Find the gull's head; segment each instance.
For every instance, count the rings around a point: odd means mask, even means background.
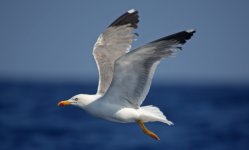
[[[56,105],[61,106],[73,105],[76,106],[83,107],[91,103],[97,99],[98,99],[98,96],[96,95],[80,94],[78,94],[67,100],[63,100],[57,103],[59,104]]]
[[[75,96],[74,96],[71,98],[67,100],[63,100],[57,103],[59,104],[56,105],[61,106],[73,105],[77,106],[81,104],[82,103],[80,102],[85,100],[81,97],[83,96],[77,95]]]

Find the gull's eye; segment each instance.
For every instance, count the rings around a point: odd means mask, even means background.
[[[78,98],[74,98],[75,101],[78,101]]]

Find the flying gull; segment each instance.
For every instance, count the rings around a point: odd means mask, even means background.
[[[134,9],[131,9],[115,20],[98,38],[93,49],[93,53],[99,72],[99,80],[97,93],[95,95],[83,94],[79,94],[74,96],[68,100],[59,101],[58,106],[74,105],[79,107],[94,116],[107,120],[122,123],[131,123],[136,122],[141,128],[144,133],[157,140],[160,140],[157,135],[145,127],[144,122],[161,122],[169,125],[173,125],[160,110],[159,108],[151,105],[147,106],[141,106],[147,95],[151,85],[152,80],[156,67],[163,58],[167,58],[175,54],[187,40],[191,38],[196,31],[193,29],[182,31],[156,40],[130,51],[132,42],[138,35],[132,31],[137,28],[139,20],[138,11]]]

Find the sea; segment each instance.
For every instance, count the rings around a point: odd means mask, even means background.
[[[147,123],[146,126],[160,137],[161,141],[156,141],[143,133],[137,124],[133,123],[115,123],[99,119],[91,116],[79,108],[71,106],[61,107],[57,106],[58,101],[69,98],[74,95],[81,93],[95,94],[97,86],[96,83],[86,82],[54,82],[0,81],[0,150],[249,150],[249,85],[201,84],[173,84],[167,85],[153,84],[149,93],[143,105],[151,105],[158,106],[164,113],[168,119],[175,123],[172,127],[159,122]]]

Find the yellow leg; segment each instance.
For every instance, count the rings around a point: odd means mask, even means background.
[[[160,138],[154,133],[146,128],[143,122],[144,121],[138,120],[137,121],[137,122],[140,127],[144,133],[157,140],[160,140]]]

